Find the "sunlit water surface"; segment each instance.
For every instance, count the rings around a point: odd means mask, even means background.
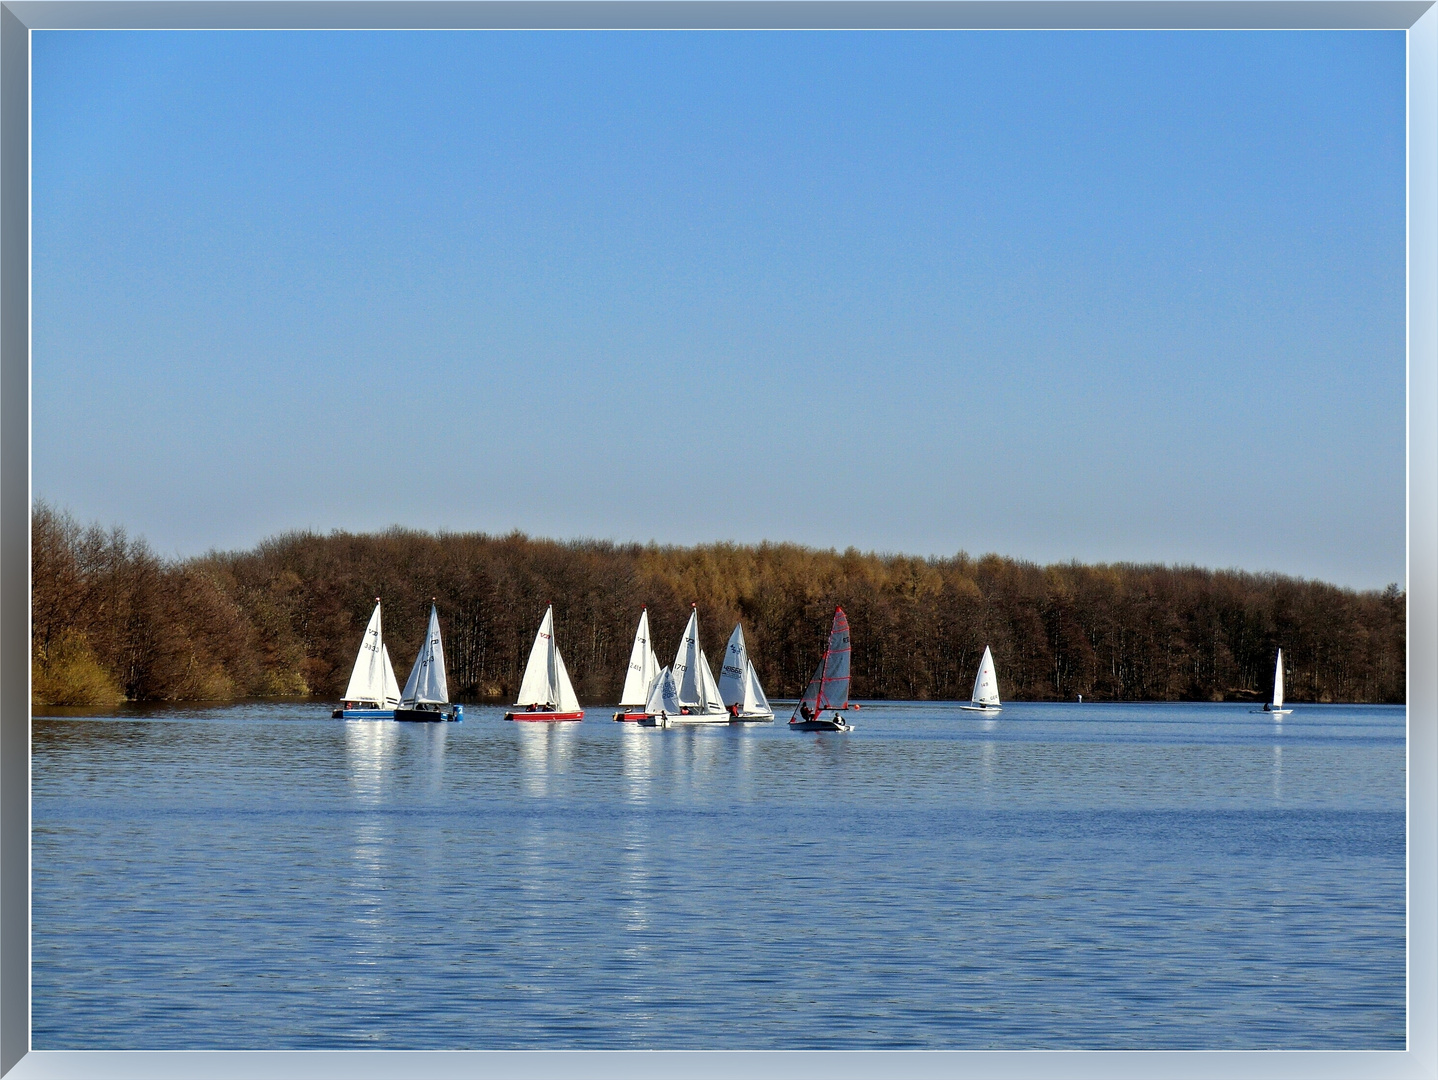
[[[1235,705],[1013,705],[989,719],[943,704],[876,703],[855,714],[855,732],[800,734],[775,726],[666,731],[616,724],[597,708],[580,725],[504,724],[500,710],[471,707],[459,726],[334,721],[313,702],[37,717],[33,726],[33,1043],[38,1048],[598,1047],[1403,1048],[1405,1037],[1405,710],[1395,707],[1300,706],[1280,724]]]

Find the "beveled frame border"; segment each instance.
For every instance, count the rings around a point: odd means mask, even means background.
[[[273,1080],[343,1074],[347,1078],[505,1076],[660,1078],[821,1074],[827,1080],[895,1073],[907,1076],[1100,1077],[1120,1076],[1338,1078],[1431,1077],[1438,1074],[1438,15],[1433,0],[0,0],[0,1076],[137,1078],[265,1076]],[[40,29],[893,29],[1356,29],[1406,30],[1408,47],[1407,399],[1408,457],[1408,1039],[1406,1051],[167,1051],[30,1051],[30,531],[30,31]]]

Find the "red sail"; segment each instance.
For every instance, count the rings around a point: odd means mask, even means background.
[[[809,683],[794,716],[802,716],[801,707],[807,705],[814,716],[826,709],[843,709],[847,706],[850,680],[850,633],[847,618],[841,607],[836,610],[825,655]]]

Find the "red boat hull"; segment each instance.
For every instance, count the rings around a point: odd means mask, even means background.
[[[612,719],[617,722],[639,722],[645,719],[647,714],[643,713],[623,712],[616,712]]]
[[[536,711],[532,712],[526,711],[505,713],[504,720],[511,721],[553,722],[562,721],[581,721],[584,714],[582,710],[571,712]]]

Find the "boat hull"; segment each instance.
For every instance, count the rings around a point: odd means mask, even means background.
[[[741,714],[737,716],[731,716],[729,723],[734,724],[765,723],[773,723],[775,718],[773,713],[763,714]]]
[[[1002,707],[998,706],[989,706],[967,704],[959,706],[963,711],[971,711],[983,713],[998,713],[1002,711]]]
[[[644,715],[638,722],[643,726],[666,727],[710,725],[728,725],[731,720],[730,714],[726,713],[672,714]]]
[[[396,708],[393,713],[393,717],[396,721],[417,722],[455,722],[462,721],[463,717],[462,706],[453,705],[446,709],[402,708]]]
[[[583,719],[583,710],[565,712],[542,710],[540,711],[519,711],[506,713],[504,717],[506,721],[541,722],[556,722],[579,721]]]
[[[837,715],[830,719],[822,719],[818,718],[809,720],[791,721],[789,725],[793,731],[850,731],[854,728]]]
[[[642,712],[633,712],[621,710],[614,713],[613,718],[614,722],[631,722],[636,723],[641,722],[646,718],[647,714]]]
[[[395,718],[393,709],[362,709],[337,709],[332,712],[332,718],[338,719],[391,720]]]

